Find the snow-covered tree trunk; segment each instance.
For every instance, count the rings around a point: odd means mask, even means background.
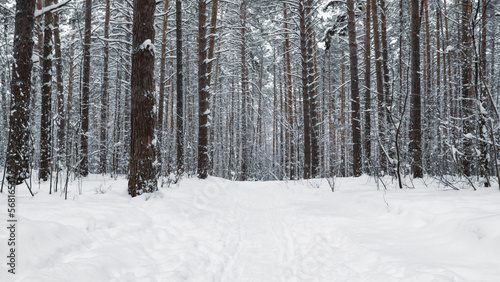
[[[183,102],[184,98],[183,87],[184,83],[183,64],[183,46],[182,23],[182,0],[177,0],[176,3],[176,139],[177,157],[176,161],[177,165],[177,169],[176,173],[179,178],[184,171],[184,107]]]
[[[155,0],[134,0],[132,60],[131,85],[131,132],[129,173],[128,190],[129,194],[133,197],[139,195],[156,191],[157,187],[157,172],[155,152],[154,125],[154,116],[153,109],[155,101],[154,72],[154,66],[155,52],[153,43],[155,34],[154,29],[154,22]]]
[[[39,173],[38,178],[42,181],[47,181],[51,172],[51,155],[52,145],[51,141],[52,122],[52,29],[53,19],[51,11],[44,14],[43,48],[42,79],[41,119],[40,138],[40,156]],[[46,0],[44,6],[46,7],[52,4],[52,0]]]
[[[198,71],[199,115],[198,147],[198,177],[204,179],[208,177],[209,163],[209,158],[208,145],[209,133],[210,99],[210,93],[209,91],[210,85],[208,69],[207,42],[207,17],[206,4],[205,0],[199,0],[198,5],[199,20],[198,25]]]
[[[81,153],[79,163],[79,173],[84,177],[88,175],[89,171],[88,146],[89,122],[90,92],[90,52],[91,38],[92,4],[92,0],[85,0],[85,23],[83,53],[83,67],[82,90],[82,97],[80,102],[81,106],[81,115],[80,120],[81,129],[80,135],[81,139],[80,143]]]
[[[364,160],[365,172],[369,172],[369,162],[371,159],[371,91],[371,48],[370,44],[371,40],[370,38],[371,34],[371,0],[367,0],[365,8],[364,29],[364,63],[365,67],[364,76],[364,85],[365,89],[364,98],[364,120],[363,145],[365,161]]]
[[[159,92],[159,101],[158,108],[157,127],[158,149],[158,160],[161,164],[161,174],[163,174],[164,161],[163,158],[163,153],[164,137],[163,139],[164,131],[165,101],[165,97],[166,93],[165,89],[168,82],[166,79],[166,70],[167,48],[167,34],[168,20],[169,0],[165,0],[165,3],[163,11],[166,14],[163,16],[162,33],[161,50],[160,69]]]
[[[111,14],[110,0],[106,0],[105,15],[104,30],[103,67],[103,73],[102,88],[100,106],[100,150],[99,169],[100,173],[105,174],[107,171],[107,141],[108,114],[109,88],[109,36],[110,22],[110,12]]]
[[[314,37],[312,22],[312,0],[299,0],[300,30],[300,44],[302,68],[302,91],[303,99],[304,145],[304,178],[308,179],[316,177],[319,172],[319,148],[317,132],[317,123],[316,98],[317,93],[316,76],[314,68],[314,49],[313,45]]]
[[[356,35],[353,0],[347,0],[348,27],[350,64],[351,92],[351,111],[352,109],[351,118],[352,133],[353,155],[353,160],[352,167],[354,176],[360,176],[362,173],[362,160],[361,141],[360,104],[359,87],[358,64],[357,46]]]
[[[422,151],[421,144],[422,140],[421,125],[421,97],[420,74],[420,39],[419,41],[420,31],[419,0],[412,0],[411,9],[411,32],[410,36],[411,46],[411,85],[410,108],[410,122],[409,133],[410,141],[409,146],[411,161],[411,167],[414,178],[423,178],[422,163]]]
[[[241,180],[247,180],[248,176],[249,147],[247,140],[248,136],[246,135],[248,134],[247,130],[249,117],[248,118],[249,112],[249,85],[248,69],[246,65],[246,38],[245,34],[246,32],[247,10],[247,5],[244,0],[240,7],[241,38],[241,94],[242,92],[241,101],[241,127],[240,131],[241,161]]]
[[[56,164],[57,173],[62,169],[65,152],[66,124],[65,114],[64,107],[64,95],[63,72],[63,63],[61,47],[61,40],[59,24],[59,12],[55,12],[53,15],[54,29],[54,50],[55,58],[56,80],[57,106],[57,116],[55,120],[57,127],[57,138],[56,153],[54,157]],[[53,2],[56,4],[59,2],[56,0]]]
[[[464,156],[462,164],[463,166],[463,172],[467,177],[473,174],[474,151],[474,142],[475,124],[474,105],[477,100],[475,99],[472,84],[472,61],[473,52],[471,18],[472,8],[472,4],[470,0],[462,0],[461,3],[462,7],[461,24],[461,36],[460,51],[461,57],[461,89],[462,97],[461,101],[463,128],[463,152]]]
[[[35,0],[17,0],[16,4],[15,25],[13,55],[14,63],[12,67],[11,100],[9,127],[9,138],[6,163],[7,177],[8,182],[12,185],[16,185],[20,184],[29,177],[29,162],[31,151],[29,125],[29,115],[31,92],[31,75],[33,66],[32,55],[34,43],[32,38],[35,19],[34,20]]]

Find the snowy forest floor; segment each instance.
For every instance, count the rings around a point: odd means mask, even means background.
[[[17,274],[11,277],[4,262],[0,264],[0,281],[201,281],[253,282],[302,281],[500,281],[500,193],[497,188],[468,189],[457,191],[444,188],[435,183],[416,182],[416,189],[396,189],[392,183],[387,191],[378,190],[373,178],[338,178],[333,194],[326,180],[275,182],[233,182],[217,178],[205,180],[183,179],[180,184],[131,199],[127,193],[127,182],[124,178],[115,180],[94,175],[83,180],[80,196],[78,181],[72,182],[67,202],[59,193],[48,195],[48,184],[42,184],[35,197],[31,197],[25,187],[20,186],[17,199],[18,228],[17,232],[18,258]],[[0,228],[0,253],[6,261],[7,246],[7,229]],[[5,223],[7,196],[4,192],[0,197],[1,205],[0,220]]]

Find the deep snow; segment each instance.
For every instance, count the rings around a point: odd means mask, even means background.
[[[235,282],[240,281],[382,281],[500,281],[500,192],[495,188],[482,188],[475,192],[471,189],[457,191],[440,188],[437,183],[417,183],[417,189],[397,190],[390,184],[389,191],[377,190],[374,180],[369,177],[336,179],[336,191],[332,193],[326,180],[287,182],[233,182],[216,178],[205,180],[183,179],[180,185],[161,189],[157,192],[132,199],[127,195],[127,183],[125,179],[112,180],[101,176],[92,176],[82,182],[82,195],[78,193],[78,181],[72,183],[67,202],[59,193],[48,195],[48,186],[44,184],[33,198],[24,187],[19,188],[17,200],[19,225],[17,232],[18,260],[17,274],[13,276],[7,273],[6,263],[1,263],[0,274],[1,281],[215,281]],[[0,252],[6,262],[7,244],[7,230],[3,227],[0,236]],[[6,224],[6,194],[0,194],[1,207],[0,220]]]

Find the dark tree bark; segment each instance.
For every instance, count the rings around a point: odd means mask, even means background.
[[[485,85],[487,82],[486,78],[487,72],[487,62],[486,58],[487,40],[487,29],[488,7],[488,1],[483,0],[481,10],[481,39],[479,59],[480,69],[476,69],[476,78],[477,84],[480,84],[480,99],[479,101],[484,109],[490,108],[485,104],[487,94]],[[480,144],[480,154],[479,158],[480,172],[485,187],[490,187],[491,185],[488,178],[489,172],[488,150],[489,148],[488,143],[483,140],[488,140],[488,128],[486,123],[487,115],[484,111],[480,110],[479,113],[479,118]]]
[[[421,96],[420,73],[420,39],[419,41],[420,31],[419,0],[412,0],[411,11],[411,31],[410,35],[411,45],[411,81],[410,116],[410,123],[409,134],[410,140],[409,147],[411,159],[411,167],[414,178],[423,178],[422,161],[422,150],[421,145],[422,141],[421,124]]]
[[[293,141],[293,129],[294,125],[293,120],[293,108],[292,106],[293,100],[291,64],[290,45],[288,21],[287,8],[286,2],[283,2],[284,20],[284,51],[285,71],[284,75],[285,85],[285,115],[286,119],[285,136],[285,145],[284,143],[285,151],[285,163],[286,173],[290,179],[296,179],[296,172],[294,160],[295,158],[294,153],[295,149]]]
[[[83,50],[83,67],[81,113],[81,145],[80,143],[81,151],[81,156],[79,173],[83,176],[87,176],[89,172],[88,161],[88,143],[89,121],[90,84],[90,56],[91,34],[92,0],[86,0],[85,5],[85,30]]]
[[[176,127],[176,135],[177,157],[177,175],[180,177],[184,170],[184,124],[183,101],[183,82],[184,78],[183,73],[183,54],[182,21],[182,0],[177,0],[176,3],[176,66],[177,70],[176,81],[176,118],[177,122]]]
[[[75,44],[75,36],[76,30],[75,32],[76,26],[74,18],[71,22],[73,31],[71,37],[70,49],[69,64],[68,90],[67,104],[66,113],[65,119],[68,126],[66,126],[66,166],[68,170],[71,166],[72,153],[74,139],[73,141],[73,130],[70,131],[71,127],[71,115],[73,111],[73,107],[74,71]]]
[[[209,38],[207,41],[207,12],[205,0],[199,0],[199,5],[198,9],[199,13],[198,46],[198,75],[199,107],[198,148],[198,177],[202,179],[207,178],[212,163],[210,159],[211,153],[209,150],[210,136],[209,132],[210,124],[210,108],[212,61],[214,57],[215,45],[215,36],[217,19],[218,1],[213,1],[212,8],[212,13],[211,17]],[[208,51],[207,49],[208,42]]]
[[[249,110],[248,109],[249,90],[248,71],[246,64],[246,10],[247,8],[245,0],[241,5],[240,10],[241,32],[241,90],[242,92],[241,119],[240,140],[242,149],[241,150],[242,154],[241,159],[241,180],[246,180],[248,176],[247,166],[249,157],[247,138],[247,131]]]
[[[390,100],[390,84],[388,51],[387,34],[387,19],[386,15],[387,11],[385,0],[380,0],[380,4],[382,11],[380,14],[380,26],[381,31],[380,33],[381,37],[382,51],[381,49],[382,56],[383,74],[384,88],[383,86],[384,91],[384,95],[386,103],[386,105],[390,105],[391,101]],[[386,120],[390,120],[389,116]]]
[[[310,130],[311,123],[310,119],[309,98],[308,75],[307,54],[307,37],[305,5],[304,0],[300,0],[299,5],[299,10],[300,20],[299,24],[300,30],[300,43],[302,71],[302,86],[303,102],[304,136],[304,178],[308,180],[311,176],[311,157]]]
[[[51,104],[52,96],[52,28],[53,20],[52,13],[48,12],[44,16],[43,49],[42,80],[41,118],[40,141],[40,155],[39,176],[39,180],[43,181],[47,181],[51,172],[51,126],[52,117],[51,113],[52,103]],[[46,0],[44,6],[46,7],[52,4],[52,0]]]
[[[364,112],[364,134],[363,139],[365,162],[365,168],[368,168],[371,157],[371,48],[370,44],[371,16],[371,0],[367,0],[365,8],[364,31],[365,31],[364,38],[364,61],[365,65],[364,82],[365,89],[364,102],[365,109]],[[368,169],[365,170],[368,172]]]
[[[199,0],[198,13],[199,11],[198,40],[198,82],[199,104],[198,155],[198,177],[202,179],[207,178],[210,163],[208,146],[209,140],[209,134],[210,98],[210,81],[207,48],[207,17],[206,4],[205,0]]]
[[[311,178],[317,177],[320,172],[320,158],[319,135],[319,128],[317,98],[318,91],[317,68],[315,62],[316,55],[315,48],[315,34],[313,26],[313,8],[312,0],[306,0],[306,7],[305,11],[306,19],[306,27],[308,36],[307,47],[308,58],[307,62],[309,93],[309,100],[310,130],[311,158]]]
[[[157,123],[158,147],[160,151],[163,146],[163,133],[164,123],[165,101],[165,85],[167,84],[166,77],[166,68],[167,46],[167,36],[168,18],[169,0],[165,0],[164,12],[165,14],[163,19],[162,34],[160,68],[159,96],[158,116]],[[158,152],[158,158],[163,167],[163,159],[161,156],[161,152]]]
[[[35,19],[34,20],[35,0],[17,0],[16,4],[15,25],[13,51],[13,55],[14,63],[12,67],[11,96],[11,101],[9,127],[9,138],[6,163],[7,179],[10,185],[17,185],[21,183],[30,176],[29,169],[29,162],[31,151],[29,125],[29,113],[31,93],[31,75],[33,66],[32,55],[34,43],[32,38]]]
[[[58,172],[62,168],[62,164],[63,156],[65,153],[65,146],[66,126],[64,110],[64,89],[62,71],[63,73],[63,64],[61,52],[61,45],[59,25],[59,13],[57,12],[53,14],[54,28],[54,41],[55,57],[56,79],[57,101],[57,117],[55,120],[57,127],[57,140],[56,163]],[[53,2],[56,4],[59,2],[57,0]]]
[[[129,194],[133,197],[139,195],[156,191],[157,187],[157,169],[155,165],[156,159],[154,145],[154,118],[153,109],[155,101],[154,72],[154,24],[155,0],[134,0],[134,7],[132,59],[131,90],[131,130],[129,176],[128,189]]]
[[[103,74],[102,89],[101,98],[100,127],[100,160],[99,167],[100,173],[105,174],[107,171],[107,143],[108,109],[109,94],[108,90],[109,86],[109,42],[110,16],[111,9],[110,8],[110,0],[106,0],[105,20],[104,25],[104,47],[103,52],[104,56],[103,61]]]
[[[353,149],[353,175],[356,177],[362,175],[362,153],[361,149],[360,108],[359,83],[358,68],[358,63],[357,48],[356,35],[354,11],[354,7],[353,0],[347,0],[348,28],[350,63],[351,91],[351,112],[352,137]]]
[[[211,85],[211,78],[212,74],[213,64],[215,49],[215,43],[217,26],[218,4],[219,0],[213,0],[212,7],[211,19],[210,24],[210,31],[208,43],[209,46],[208,51],[208,64],[207,68],[208,74],[208,81]],[[214,84],[218,83],[215,79]]]
[[[372,0],[371,7],[372,10],[373,26],[374,49],[375,53],[376,85],[378,109],[378,126],[379,156],[378,156],[381,168],[384,169],[386,163],[386,159],[384,155],[382,146],[385,135],[384,129],[385,119],[385,99],[384,94],[383,71],[383,61],[379,58],[382,58],[382,49],[380,35],[380,26],[378,14],[378,0]]]
[[[316,76],[314,70],[314,60],[312,20],[312,5],[311,0],[300,0],[299,5],[300,25],[300,43],[302,67],[302,83],[303,105],[304,127],[304,178],[307,179],[316,177],[318,173],[319,163],[319,147],[316,127],[317,123],[316,102],[315,102],[317,90],[315,80]]]
[[[461,38],[461,42],[460,46],[461,50],[461,66],[462,74],[461,81],[462,97],[463,129],[463,152],[464,156],[462,166],[463,164],[463,173],[469,177],[472,173],[473,168],[472,165],[474,159],[473,140],[471,134],[474,135],[475,121],[473,107],[475,99],[472,87],[472,50],[471,9],[471,0],[462,0]]]
[[[9,60],[5,60],[2,65],[2,68],[0,80],[1,88],[0,87],[1,99],[0,103],[2,114],[0,124],[5,129],[4,133],[7,133],[8,126],[8,115],[9,109],[7,93],[7,80],[8,72],[10,71]],[[6,43],[8,36],[9,22],[7,16],[9,11],[6,9],[2,9],[2,14],[3,18],[2,20],[3,32],[2,36]],[[2,144],[5,144],[7,136],[4,134],[2,134]],[[2,161],[4,156],[2,155]]]

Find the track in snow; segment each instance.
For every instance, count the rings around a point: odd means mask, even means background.
[[[107,181],[102,195],[103,178],[85,180],[83,195],[78,195],[76,184],[72,192],[72,200],[64,201],[57,195],[49,195],[42,189],[35,198],[19,194],[19,271],[15,281],[166,281],[170,282],[199,281],[255,282],[346,281],[496,281],[500,274],[500,232],[493,223],[500,219],[499,196],[495,193],[483,195],[479,192],[469,195],[431,190],[390,191],[385,200],[391,204],[389,208],[373,183],[360,180],[354,183],[339,184],[338,192],[331,193],[325,181],[310,185],[306,182],[232,182],[215,178],[204,181],[185,179],[179,187],[163,188],[158,193],[131,199],[126,194],[126,180]],[[6,270],[3,263],[0,268],[0,281],[7,281]],[[6,252],[6,244],[1,244],[0,253]],[[0,232],[0,241],[4,241],[6,235]]]

